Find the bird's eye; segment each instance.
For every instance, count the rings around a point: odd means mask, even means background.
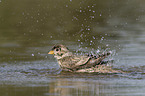
[[[59,49],[56,49],[56,51],[59,51]]]

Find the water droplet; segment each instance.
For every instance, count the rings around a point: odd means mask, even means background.
[[[95,13],[95,11],[92,12]]]
[[[109,46],[109,44],[106,44],[106,46]]]
[[[103,40],[105,38],[103,37],[100,39]]]
[[[93,39],[97,39],[94,37],[93,35]]]
[[[68,7],[68,5],[65,6]]]
[[[81,34],[80,37],[83,37],[83,34]]]
[[[24,12],[22,12],[22,15],[24,15]]]
[[[78,18],[74,16],[73,15],[73,19],[78,20]]]
[[[38,20],[35,22],[40,22]]]
[[[69,1],[72,2],[72,0]]]
[[[91,9],[88,10],[91,11]]]
[[[82,10],[79,11],[82,12]]]
[[[91,19],[95,17],[94,16],[90,16]]]
[[[31,55],[34,56],[34,54]]]
[[[89,42],[94,42],[92,40]]]
[[[52,36],[49,37],[52,38]]]
[[[90,28],[87,29],[90,30]]]
[[[80,41],[79,38],[78,41]]]
[[[102,16],[102,14],[99,15]]]

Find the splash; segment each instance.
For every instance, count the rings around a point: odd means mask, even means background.
[[[30,55],[34,56],[36,55],[32,54]]]

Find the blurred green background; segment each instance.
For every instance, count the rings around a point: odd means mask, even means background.
[[[25,60],[35,60],[41,58],[41,56],[34,56],[37,57],[33,59],[32,54],[36,53],[35,51],[39,53],[44,53],[40,50],[34,50],[37,47],[48,47],[44,54],[49,50],[49,46],[53,46],[54,44],[59,43],[67,45],[74,45],[93,48],[97,49],[98,47],[106,49],[106,44],[109,48],[113,47],[113,50],[117,50],[119,44],[115,45],[116,44],[116,40],[120,39],[120,35],[121,36],[128,33],[122,31],[127,30],[133,30],[131,35],[140,33],[138,28],[131,27],[136,25],[136,23],[142,23],[144,20],[143,16],[144,16],[144,6],[145,1],[143,0],[136,1],[136,0],[117,1],[115,0],[90,0],[92,1],[86,0],[42,0],[44,1],[38,0],[34,0],[36,1],[30,0],[1,0],[0,5],[0,48],[1,54],[0,52],[1,59],[0,57],[1,62],[4,61]],[[29,47],[34,47],[31,53]],[[109,41],[109,43],[111,39],[111,45],[105,42]],[[134,32],[136,30],[139,32]]]

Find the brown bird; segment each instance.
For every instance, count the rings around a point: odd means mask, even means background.
[[[55,45],[48,54],[53,54],[56,59],[57,59],[58,63],[62,69],[62,70],[69,71],[77,71],[77,70],[89,68],[94,67],[98,65],[102,65],[104,63],[103,60],[106,56],[110,55],[110,53],[106,53],[96,56],[91,56],[93,55],[89,56],[90,55],[84,56],[76,55],[72,54],[66,46],[59,44],[60,45]]]

